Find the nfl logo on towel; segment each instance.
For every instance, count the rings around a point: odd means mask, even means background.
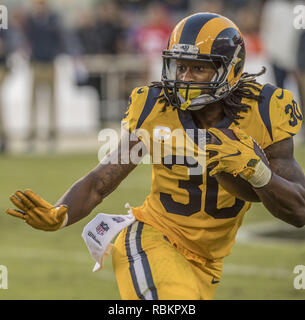
[[[106,232],[110,229],[109,228],[108,224],[107,224],[102,221],[96,228],[96,230],[98,234],[103,236],[105,232]]]

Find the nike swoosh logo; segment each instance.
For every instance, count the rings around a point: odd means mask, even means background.
[[[140,94],[144,92],[143,88],[139,88],[141,89],[138,89],[137,93]]]
[[[215,278],[213,276],[213,280],[212,278],[211,284],[216,284],[220,282],[221,281],[214,280]]]
[[[233,154],[230,154],[222,157],[222,160],[224,158],[237,156],[241,154],[242,153],[238,150],[239,151]]]
[[[283,99],[284,94],[284,90],[282,88],[282,91],[281,95],[277,96],[275,96],[279,99]]]

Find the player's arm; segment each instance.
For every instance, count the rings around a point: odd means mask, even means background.
[[[264,150],[269,160],[272,173],[271,179],[268,184],[260,188],[253,188],[266,208],[276,217],[284,221],[297,227],[301,227],[305,225],[305,177],[302,170],[293,155],[293,139],[289,138],[273,144]]]
[[[106,156],[98,166],[74,184],[72,186],[58,201],[55,205],[56,206],[64,205],[68,207],[68,218],[67,225],[73,224],[86,216],[98,205],[102,202],[104,198],[114,191],[118,186],[137,165],[130,161],[129,153],[128,154],[122,154],[121,147],[121,141],[116,151],[114,151]],[[114,164],[110,163],[113,157],[118,158],[118,163]],[[135,142],[130,142],[130,149],[136,144],[141,142]]]
[[[130,161],[130,152],[133,146],[138,143],[143,144],[141,150],[145,150],[144,146],[143,142],[139,141],[130,141],[127,149],[121,147],[121,142],[116,150],[106,156],[99,165],[86,175],[75,183],[60,199],[54,206],[45,201],[30,190],[26,190],[25,192],[17,191],[10,199],[18,209],[8,209],[7,213],[23,219],[33,227],[39,229],[47,231],[54,231],[66,225],[72,224],[87,216],[96,206],[102,202],[104,198],[117,188],[120,183],[138,164]],[[118,164],[113,164],[110,160],[118,155]],[[129,135],[125,135],[123,139],[129,139]]]
[[[225,172],[235,175],[239,175],[244,179],[249,182],[253,189],[267,209],[276,217],[284,221],[297,227],[302,227],[305,223],[305,178],[301,169],[293,156],[293,142],[292,138],[287,138],[273,144],[264,150],[269,161],[268,167],[260,157],[260,153],[255,152],[254,140],[240,129],[236,127],[232,130],[239,139],[235,140],[230,139],[221,131],[215,128],[210,128],[209,132],[217,136],[222,143],[221,145],[207,144],[205,150],[217,152],[217,154],[210,157],[207,162],[207,167],[214,163],[218,164],[210,171],[210,175],[215,175],[220,172]]]

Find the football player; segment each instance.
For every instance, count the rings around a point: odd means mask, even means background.
[[[161,81],[135,89],[131,92],[129,107],[122,122],[130,134],[137,134],[137,129],[145,129],[149,134],[149,140],[140,138],[130,144],[130,149],[137,144],[144,144],[152,156],[152,142],[166,144],[166,134],[180,128],[185,138],[193,140],[197,154],[201,149],[200,138],[216,136],[221,144],[205,144],[209,155],[206,165],[193,156],[177,154],[175,146],[170,150],[164,148],[160,163],[153,163],[153,174],[151,191],[142,205],[131,209],[136,219],[128,228],[121,231],[114,244],[113,265],[122,299],[212,299],[216,288],[221,278],[223,258],[230,253],[237,231],[250,204],[249,200],[236,198],[219,185],[215,176],[222,172],[240,176],[251,185],[252,199],[262,202],[272,215],[296,227],[302,227],[305,223],[305,180],[303,172],[293,156],[293,137],[300,129],[303,117],[299,108],[290,91],[269,84],[261,85],[255,80],[263,71],[257,74],[250,74],[243,72],[245,60],[245,46],[239,29],[232,21],[220,15],[211,13],[196,13],[181,20],[173,30],[166,49],[163,53],[163,68]],[[17,191],[10,199],[18,209],[8,209],[7,213],[22,219],[34,228],[51,231],[70,225],[85,217],[111,193],[136,166],[126,156],[119,145],[115,153],[119,153],[120,164],[110,164],[111,153],[95,168],[73,185],[54,206],[39,197],[31,190]],[[266,165],[255,151],[254,140],[264,150],[270,165]],[[232,129],[238,139],[233,140],[223,133],[223,128]],[[191,128],[195,134],[188,134]]]

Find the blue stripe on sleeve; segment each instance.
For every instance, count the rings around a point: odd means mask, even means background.
[[[151,89],[150,87],[148,93],[144,107],[140,116],[137,123],[136,129],[139,129],[142,125],[145,120],[149,115],[153,109],[153,108],[156,103],[158,97],[159,97],[161,90],[161,88],[156,88],[152,87]]]
[[[258,103],[258,107],[261,118],[263,122],[266,127],[270,137],[272,141],[273,140],[273,136],[271,123],[270,116],[270,101],[272,96],[277,89],[278,88],[270,84],[266,84],[263,88],[260,94],[262,98],[262,100]]]

